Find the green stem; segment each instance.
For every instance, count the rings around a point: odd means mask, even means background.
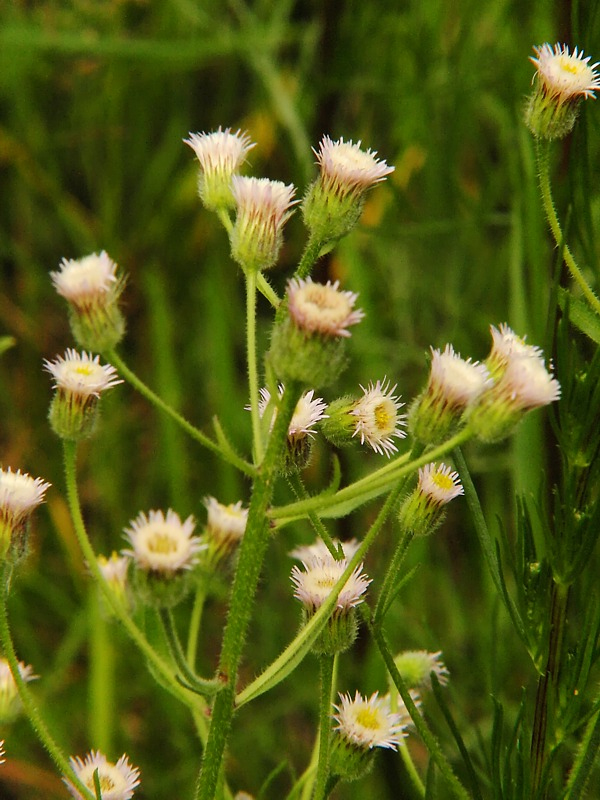
[[[189,693],[182,688],[175,678],[173,672],[167,663],[159,656],[133,621],[102,575],[97,559],[87,534],[81,511],[76,480],[76,459],[77,447],[76,442],[63,440],[64,466],[68,504],[76,536],[88,567],[103,595],[109,607],[128,634],[156,671],[162,676],[169,688],[186,706],[191,707],[198,702],[198,698],[192,698]]]
[[[425,787],[417,770],[408,748],[406,741],[401,741],[399,745],[399,753],[404,765],[404,767],[410,779],[411,785],[419,798],[425,798]]]
[[[89,680],[90,702],[90,740],[95,748],[104,753],[112,752],[115,707],[114,686],[115,653],[109,629],[109,625],[99,600],[97,588],[93,586],[89,594],[90,644],[90,661]]]
[[[543,205],[552,234],[557,246],[562,249],[564,260],[573,278],[578,284],[589,303],[596,312],[600,315],[600,301],[596,296],[584,277],[564,239],[557,213],[553,201],[550,177],[549,160],[550,141],[537,138],[536,143],[536,153],[538,169],[539,184]]]
[[[280,299],[263,274],[259,272],[257,275],[257,288],[265,297],[274,308],[277,309],[280,303]],[[220,220],[228,234],[230,236],[233,229],[233,224],[226,209],[221,209],[217,212]]]
[[[472,437],[472,431],[467,427],[450,439],[411,461],[410,454],[404,454],[363,478],[333,494],[324,493],[299,501],[271,509],[270,515],[278,525],[289,519],[301,518],[308,515],[310,511],[325,512],[335,506],[352,502],[357,506],[368,499],[383,493],[394,486],[398,480],[414,472],[420,467],[436,460]]]
[[[240,544],[238,562],[232,586],[227,623],[224,631],[218,672],[225,685],[215,699],[210,729],[195,795],[196,800],[212,800],[215,795],[224,752],[229,735],[233,713],[238,669],[253,609],[255,596],[270,534],[270,528],[266,512],[273,494],[274,486],[288,431],[289,424],[301,392],[301,387],[293,382],[289,382],[279,404],[278,411],[267,445],[266,452],[255,480],[250,504],[246,529]]]
[[[1,582],[0,591],[0,641],[4,656],[8,662],[23,707],[38,738],[53,760],[60,772],[70,780],[83,797],[94,800],[94,796],[76,775],[69,762],[52,736],[34,701],[26,682],[22,677],[10,630],[7,609],[8,593],[11,574],[11,568],[8,564],[4,564],[0,578]]]
[[[557,684],[560,670],[563,635],[565,626],[569,591],[569,586],[553,582],[552,587],[548,652],[546,667],[543,675],[539,677],[532,731],[531,754],[532,776],[532,796],[538,797],[546,759],[546,745],[549,710],[555,706]],[[546,794],[544,790],[541,796]]]
[[[264,451],[259,404],[259,393],[256,351],[256,271],[247,271],[245,275],[246,283],[246,308],[247,330],[247,364],[250,399],[254,452],[254,460],[256,464],[260,464],[264,456]]]
[[[218,684],[213,680],[206,680],[199,677],[195,673],[188,665],[184,655],[176,628],[175,623],[171,609],[165,609],[163,608],[159,610],[159,615],[165,635],[172,657],[180,671],[182,677],[190,686],[194,691],[204,696],[213,696],[218,690]]]
[[[191,670],[195,670],[199,636],[204,605],[206,598],[206,588],[203,582],[198,585],[190,618],[186,655],[187,663]]]
[[[443,752],[439,743],[427,725],[424,719],[419,712],[402,677],[397,668],[381,627],[373,624],[369,618],[368,608],[361,606],[363,615],[367,623],[394,683],[400,694],[418,732],[425,744],[432,758],[435,762],[453,795],[461,800],[469,800],[469,795],[454,773],[451,766]]]
[[[326,789],[329,770],[331,735],[331,713],[334,667],[334,656],[323,655],[319,658],[320,676],[320,700],[319,751],[314,800],[326,800]]]
[[[343,547],[340,542],[339,548],[337,548],[330,534],[318,516],[315,512],[309,511],[308,517],[316,533],[321,539],[334,559],[339,560],[344,557]],[[297,473],[293,473],[288,479],[291,486],[297,497],[306,500],[309,496],[305,486],[300,477]]]
[[[315,263],[318,259],[324,242],[311,236],[310,235],[298,266],[294,275],[295,278],[302,279],[306,278],[310,273]]]
[[[114,349],[105,354],[107,359],[130,384],[150,402],[165,413],[182,427],[190,437],[228,462],[250,477],[254,476],[254,467],[236,454],[231,450],[225,450],[188,421],[147,386],[126,364]]]
[[[394,592],[397,581],[400,568],[410,545],[414,537],[414,531],[402,530],[393,556],[385,575],[377,603],[375,609],[373,619],[374,624],[381,624],[389,608],[390,602],[390,597]]]

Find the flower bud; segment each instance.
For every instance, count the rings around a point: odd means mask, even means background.
[[[352,292],[339,290],[339,282],[323,284],[315,283],[309,278],[303,280],[293,279],[288,283],[287,296],[287,313],[282,314],[274,325],[268,358],[278,378],[282,380],[297,380],[308,385],[321,386],[335,381],[346,362],[344,340],[350,336],[349,327],[358,323],[364,316],[364,311],[354,308],[358,295]]]
[[[43,502],[45,494],[51,484],[44,481],[40,478],[34,479],[26,473],[19,471],[13,472],[10,467],[6,469],[0,469],[0,563],[6,559],[16,564],[27,552],[28,529],[29,519],[35,508]]]
[[[55,433],[63,439],[76,440],[88,437],[93,433],[97,422],[99,400],[101,393],[124,381],[118,379],[115,368],[110,365],[100,365],[99,356],[93,357],[84,351],[81,355],[72,349],[68,349],[63,357],[58,357],[54,362],[44,361],[45,369],[53,376],[56,392],[50,406],[49,417],[51,426]]]
[[[259,271],[272,267],[277,261],[282,242],[283,225],[292,214],[291,208],[295,191],[294,186],[271,180],[235,176],[232,181],[232,191],[237,209],[236,218],[230,240],[232,257],[244,270]]]
[[[441,651],[433,652],[422,651],[403,651],[394,658],[394,662],[399,672],[409,689],[420,689],[425,688],[431,690],[431,672],[435,674],[439,683],[443,686],[448,683],[449,673],[441,658]]]
[[[8,661],[4,658],[0,658],[0,724],[4,727],[16,719],[21,712],[22,708],[19,692],[10,668]],[[34,675],[32,667],[19,661],[19,673],[24,682],[28,682],[36,679],[38,676]]]
[[[189,133],[189,139],[184,140],[194,151],[200,164],[198,179],[198,192],[204,206],[211,211],[225,210],[236,206],[231,186],[232,180],[244,162],[247,154],[255,145],[246,134],[238,130],[234,135],[229,128],[222,130],[220,126],[217,131],[210,133]]]
[[[347,234],[357,223],[363,211],[366,191],[372,186],[384,180],[394,169],[375,157],[377,153],[370,150],[365,151],[360,148],[361,143],[345,142],[342,138],[334,142],[328,136],[324,136],[317,151],[313,149],[320,167],[320,176],[309,188],[302,205],[303,218],[312,238],[323,243],[337,240]]]
[[[399,511],[398,520],[402,530],[411,531],[416,535],[429,535],[440,525],[444,518],[445,514],[444,506],[456,497],[462,495],[464,491],[459,479],[459,475],[448,466],[443,464],[431,463],[418,470],[418,484],[414,491],[406,498]]]

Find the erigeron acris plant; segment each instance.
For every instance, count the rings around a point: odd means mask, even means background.
[[[106,252],[63,261],[50,279],[68,303],[72,332],[79,348],[44,363],[57,389],[50,410],[50,425],[63,442],[67,496],[77,538],[92,578],[99,584],[107,614],[120,622],[159,680],[194,715],[203,752],[197,785],[189,794],[198,800],[232,796],[222,769],[236,709],[283,682],[310,651],[318,657],[321,681],[318,743],[314,758],[291,792],[305,800],[324,800],[340,780],[356,779],[370,767],[374,748],[399,749],[417,795],[424,796],[423,783],[405,740],[412,726],[421,737],[450,794],[465,799],[470,796],[429,727],[416,689],[438,692],[450,675],[438,652],[410,651],[393,657],[383,627],[407,550],[415,536],[429,536],[442,522],[447,504],[467,494],[495,586],[518,626],[523,623],[501,579],[497,557],[479,514],[477,499],[460,447],[474,438],[484,444],[508,437],[526,414],[560,399],[561,388],[541,350],[527,343],[506,324],[491,327],[491,352],[484,362],[463,359],[450,344],[431,348],[431,371],[422,392],[404,408],[398,380],[386,376],[357,388],[354,395],[330,396],[347,362],[347,339],[359,333],[364,314],[357,294],[337,281],[317,282],[310,276],[317,260],[357,226],[368,193],[394,170],[361,144],[324,136],[315,153],[320,173],[299,202],[293,185],[239,174],[253,145],[248,134],[220,128],[215,133],[192,133],[186,141],[199,159],[199,198],[224,226],[246,290],[246,348],[252,453],[242,457],[216,421],[214,438],[201,431],[162,400],[133,373],[116,349],[126,332],[119,301],[126,281]],[[124,529],[124,548],[109,559],[94,552],[81,511],[76,474],[78,442],[96,433],[102,393],[127,381],[184,429],[193,439],[238,469],[252,484],[247,497],[227,506],[207,494],[208,519],[203,533],[193,517],[182,520],[175,510],[142,510]],[[140,771],[123,755],[114,763],[98,750],[69,760],[57,745],[26,684],[34,676],[17,659],[9,630],[6,605],[13,570],[26,552],[28,519],[51,485],[8,467],[0,471],[0,553],[3,567],[0,637],[16,691],[73,797],[101,800],[130,800],[140,782]],[[272,532],[308,518],[318,538],[313,547],[291,552],[303,563],[292,570],[293,595],[303,604],[303,623],[282,654],[249,684],[239,687],[239,674],[260,577]],[[565,46],[536,48],[537,84],[527,109],[527,123],[538,140],[562,137],[574,124],[578,102],[600,87],[594,65]],[[309,496],[301,478],[319,431],[334,445],[370,448],[384,463],[357,481]],[[390,695],[336,692],[337,663],[352,646],[360,623],[365,622],[390,676]],[[233,569],[228,611],[215,676],[197,675],[197,652],[209,573]],[[281,299],[266,277],[279,258],[285,224],[298,205],[308,231],[306,247]],[[334,541],[327,527],[328,518],[346,516],[373,498],[383,498],[372,526],[350,543]],[[383,575],[367,577],[362,568],[370,547],[388,524],[397,529],[395,548]],[[531,786],[537,792],[544,777],[546,696],[540,692],[536,709]],[[263,373],[257,348],[256,309],[258,291],[272,304],[273,326]],[[131,603],[145,604],[161,626],[169,657],[156,649],[130,615]],[[564,244],[553,210],[545,161],[540,157],[542,196],[556,240]],[[193,596],[187,643],[183,643],[171,608]],[[552,624],[565,625],[567,581],[556,578]],[[565,260],[594,311],[599,305],[565,245]],[[297,500],[277,506],[276,486],[282,477],[292,484]],[[582,755],[568,781],[574,787],[588,764]],[[0,764],[4,758],[4,740],[0,742]]]

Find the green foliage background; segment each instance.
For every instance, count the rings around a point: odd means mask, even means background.
[[[100,746],[114,759],[125,750],[143,773],[140,798],[190,797],[200,756],[188,715],[156,685],[123,635],[103,624],[72,533],[64,497],[60,449],[45,423],[51,388],[41,363],[72,345],[62,301],[53,293],[48,274],[61,261],[105,248],[129,275],[124,298],[129,331],[122,352],[142,378],[207,431],[215,412],[240,449],[248,451],[251,437],[245,385],[243,288],[221,227],[199,204],[193,154],[181,141],[191,131],[209,131],[220,125],[246,129],[258,146],[251,152],[251,174],[295,183],[301,193],[316,171],[312,152],[323,134],[361,141],[397,167],[392,179],[372,193],[360,228],[319,264],[318,276],[359,292],[367,317],[351,339],[352,364],[328,399],[387,375],[409,402],[427,377],[426,350],[451,342],[463,356],[486,357],[490,325],[505,321],[532,343],[548,345],[548,298],[556,260],[537,197],[532,140],[521,120],[523,100],[530,87],[532,45],[563,40],[600,59],[599,4],[457,0],[342,2],[143,0],[8,2],[0,6],[0,287],[0,334],[16,338],[0,363],[0,460],[53,482],[47,505],[36,514],[30,558],[18,576],[11,599],[11,618],[20,656],[41,676],[35,688],[60,741],[77,755]],[[446,696],[480,775],[489,773],[495,697],[504,707],[505,735],[511,730],[523,695],[534,697],[537,675],[494,594],[464,503],[456,502],[443,529],[411,550],[409,562],[420,566],[387,620],[388,635],[396,649],[442,649],[452,677]],[[204,521],[202,498],[210,493],[225,503],[248,498],[249,486],[230,468],[188,441],[126,385],[106,396],[101,432],[81,450],[82,499],[96,549],[106,553],[123,546],[122,529],[141,510],[170,507]],[[279,769],[263,798],[280,798],[310,758],[318,695],[316,661],[308,658],[288,682],[239,712],[228,763],[232,787],[257,794],[268,775]],[[493,532],[516,537],[516,497],[541,506],[558,471],[556,444],[541,413],[508,442],[467,453]],[[586,265],[598,263],[600,109],[588,101],[572,138],[555,147],[555,189],[570,241]],[[243,677],[248,680],[286,645],[300,615],[289,584],[290,548],[313,538],[309,526],[299,525],[275,538],[266,566]],[[0,794],[9,800],[66,796],[24,719],[0,734],[10,741],[11,760],[0,777]],[[383,671],[365,637],[342,660],[340,689],[365,693],[386,689]],[[402,798],[403,777],[397,756],[385,753],[368,779],[338,789],[339,798]],[[226,593],[207,608],[202,664],[209,675],[216,664]],[[287,225],[285,250],[272,282],[281,290],[304,246],[300,214]],[[381,462],[380,456],[357,450],[339,454],[348,480]],[[453,740],[432,700],[424,705],[458,772],[465,775]],[[94,698],[100,661],[114,674],[113,701],[100,713]],[[339,537],[359,536],[377,511],[374,503],[333,530]],[[317,490],[329,477],[328,450],[320,446],[308,472],[309,489]],[[375,579],[392,550],[382,540],[365,567]],[[574,603],[569,620],[569,641],[577,641],[581,607]],[[266,344],[270,314],[263,304],[260,335]],[[417,763],[426,757],[416,741],[413,746]],[[588,797],[600,795],[598,775]],[[489,798],[500,796],[483,778]]]

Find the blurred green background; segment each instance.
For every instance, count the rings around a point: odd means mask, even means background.
[[[121,352],[140,376],[207,432],[216,413],[240,451],[249,452],[250,431],[244,361],[244,292],[222,228],[198,203],[194,154],[181,141],[189,133],[229,126],[246,130],[258,145],[250,154],[250,173],[296,184],[300,196],[315,172],[312,150],[324,134],[361,141],[397,168],[391,179],[371,193],[360,228],[319,264],[316,278],[337,280],[358,293],[367,317],[351,338],[351,366],[325,400],[387,375],[408,402],[427,377],[427,349],[451,342],[464,357],[484,358],[489,348],[489,325],[505,321],[535,344],[545,345],[549,284],[555,260],[537,197],[532,141],[520,118],[534,69],[528,59],[536,43],[565,41],[600,59],[600,31],[597,2],[392,0],[349,2],[142,0],[54,0],[0,4],[0,332],[17,340],[0,361],[0,461],[53,482],[47,504],[35,515],[31,556],[17,578],[11,599],[11,616],[19,654],[41,677],[34,688],[60,741],[74,755],[102,745],[115,760],[124,750],[143,773],[138,798],[190,798],[200,756],[188,715],[155,684],[121,632],[104,629],[72,532],[65,505],[59,444],[45,424],[51,384],[41,364],[72,345],[63,302],[53,292],[48,274],[65,257],[74,259],[104,248],[129,276],[123,302],[129,330]],[[452,677],[447,697],[478,767],[485,773],[494,694],[502,701],[510,728],[524,688],[534,694],[536,676],[492,591],[464,504],[455,503],[443,530],[415,546],[408,561],[422,565],[389,616],[387,628],[393,647],[442,649]],[[105,397],[101,432],[81,449],[81,494],[95,548],[104,554],[123,546],[122,529],[141,510],[170,507],[204,521],[203,496],[211,494],[223,502],[248,499],[248,482],[183,436],[126,385]],[[309,658],[287,682],[240,713],[231,745],[229,772],[231,787],[257,794],[268,774],[280,767],[264,797],[281,798],[310,758],[318,695],[317,661]],[[537,496],[548,462],[542,413],[507,443],[467,452],[493,529],[497,513],[510,534],[516,495]],[[555,147],[555,184],[560,213],[570,219],[569,239],[588,264],[598,260],[593,231],[598,219],[599,107],[588,101],[573,137]],[[290,548],[313,537],[307,525],[297,525],[274,540],[262,584],[243,680],[250,678],[285,646],[300,617],[289,583]],[[0,776],[0,793],[6,800],[64,797],[64,790],[24,719],[2,732],[11,756]],[[364,636],[341,663],[341,690],[385,691],[384,672]],[[398,758],[388,752],[366,780],[339,788],[338,798],[402,798],[403,777]],[[299,213],[287,225],[281,264],[270,278],[281,291],[306,241]],[[92,702],[98,651],[108,657],[114,671],[114,704],[100,722]],[[217,598],[207,608],[202,661],[206,675],[215,668],[225,603]],[[383,463],[372,453],[344,450],[340,455],[347,480]],[[319,444],[306,479],[312,491],[329,479],[329,449]],[[377,503],[332,528],[335,535],[360,537]],[[391,551],[384,537],[365,564],[370,577],[378,577]],[[452,760],[458,755],[438,710],[425,704]],[[261,342],[268,342],[269,309],[261,302]],[[415,742],[418,763],[425,754]]]

